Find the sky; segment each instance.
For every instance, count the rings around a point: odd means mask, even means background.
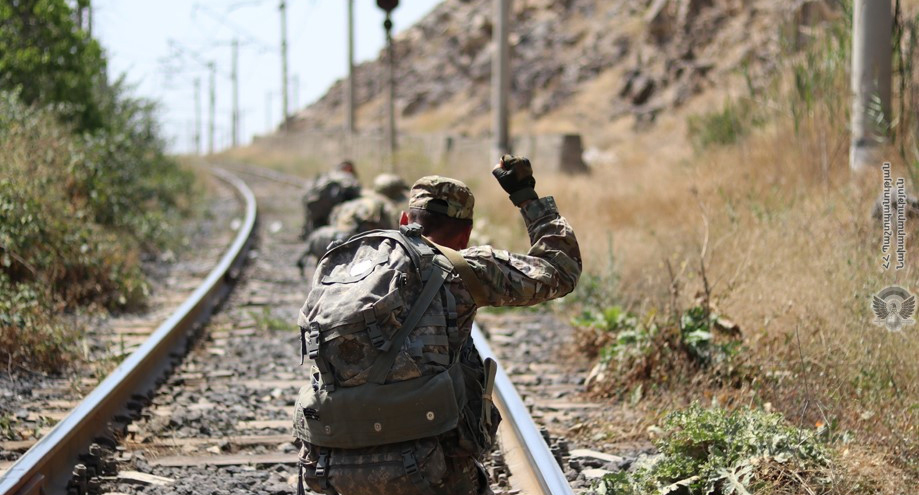
[[[108,56],[110,80],[123,75],[134,88],[133,94],[161,102],[160,121],[171,152],[182,153],[194,151],[195,106],[194,79],[200,78],[202,148],[207,149],[208,99],[208,60],[216,63],[215,147],[219,150],[231,145],[231,40],[239,38],[240,109],[241,117],[240,131],[242,144],[276,127],[281,118],[280,0],[93,0],[93,34],[102,44]],[[347,0],[287,0],[289,98],[291,113],[322,96],[332,83],[347,74]],[[355,63],[376,58],[386,42],[382,28],[384,15],[373,0],[355,0]],[[393,14],[394,31],[398,33],[409,27],[434,8],[442,0],[403,0]]]

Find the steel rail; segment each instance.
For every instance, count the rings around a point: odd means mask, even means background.
[[[495,403],[503,417],[501,433],[502,437],[502,448],[508,449],[507,440],[511,440],[519,445],[522,452],[513,452],[524,457],[525,463],[510,465],[512,477],[524,476],[536,480],[535,486],[525,486],[523,493],[530,495],[536,495],[533,491],[538,490],[540,495],[573,495],[569,483],[531,417],[529,412],[497,358],[494,354],[477,324],[473,324],[472,337],[476,347],[483,360],[491,357],[498,365],[494,388]],[[519,473],[516,469],[526,469],[526,473]],[[509,439],[504,439],[505,433],[513,437]]]
[[[204,281],[168,319],[164,321],[142,345],[122,362],[66,417],[13,464],[0,479],[0,495],[16,495],[66,493],[73,468],[80,456],[116,416],[125,412],[127,403],[137,394],[143,394],[151,390],[169,367],[173,357],[181,355],[195,329],[200,328],[226,296],[240,273],[254,239],[257,211],[254,194],[242,180],[226,171],[213,168],[213,173],[232,186],[245,205],[245,218],[232,244]]]

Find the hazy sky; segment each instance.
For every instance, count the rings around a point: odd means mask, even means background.
[[[281,114],[280,14],[278,0],[161,0],[156,2],[137,0],[94,0],[94,33],[108,53],[110,78],[123,74],[136,88],[135,93],[162,102],[161,121],[173,151],[184,152],[194,150],[194,78],[201,78],[202,148],[207,148],[208,73],[206,68],[189,55],[176,57],[170,46],[171,39],[188,51],[197,52],[203,60],[214,60],[217,66],[215,143],[218,149],[229,146],[231,137],[231,40],[238,37],[241,45],[239,58],[240,86],[241,138],[244,143],[278,124]],[[288,53],[291,112],[320,97],[331,84],[347,72],[346,0],[288,0]],[[373,0],[355,0],[355,57],[357,62],[375,58],[384,45],[383,13]],[[396,33],[417,21],[442,0],[403,0],[393,14]]]

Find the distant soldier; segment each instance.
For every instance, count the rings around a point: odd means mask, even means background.
[[[401,215],[400,230],[367,232],[329,250],[317,267],[308,298],[300,312],[301,354],[314,362],[308,383],[301,389],[294,415],[294,433],[301,441],[299,494],[308,489],[325,494],[354,495],[471,495],[491,493],[481,461],[490,452],[500,417],[491,399],[496,365],[491,359],[483,362],[469,337],[478,306],[527,306],[563,296],[574,289],[581,271],[580,249],[569,223],[559,215],[553,197],[538,198],[529,160],[506,155],[492,172],[523,216],[532,247],[525,255],[485,246],[467,248],[472,228],[474,198],[469,188],[460,181],[438,176],[422,177],[411,188],[408,210]]]
[[[363,192],[361,196],[335,206],[329,217],[329,225],[317,228],[307,236],[305,250],[296,263],[302,274],[306,264],[306,260],[310,255],[320,259],[331,243],[345,240],[358,233],[378,229],[395,229],[398,225],[400,212],[406,200],[408,186],[401,178],[393,174],[381,174],[375,178],[373,192]]]
[[[361,187],[356,175],[354,164],[346,159],[332,170],[318,176],[307,184],[302,200],[305,217],[300,237],[305,240],[312,230],[329,224],[329,217],[334,207],[344,202],[358,197],[361,191]]]

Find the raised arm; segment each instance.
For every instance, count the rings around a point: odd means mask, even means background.
[[[535,183],[529,161],[524,158],[505,156],[495,169],[494,174],[513,202],[519,207],[528,231],[531,247],[526,254],[513,253],[488,246],[476,246],[460,251],[485,287],[487,306],[528,306],[566,295],[574,289],[581,273],[582,265],[578,243],[570,224],[559,213],[553,197],[538,198],[534,189]]]

